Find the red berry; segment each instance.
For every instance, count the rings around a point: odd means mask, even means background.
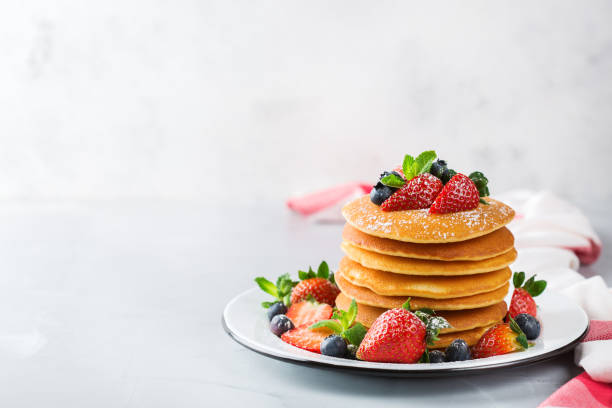
[[[423,173],[410,180],[390,197],[382,203],[381,208],[384,211],[395,211],[416,209],[429,208],[443,188],[442,182],[436,177],[428,173]]]
[[[322,340],[333,333],[330,329],[324,328],[314,329],[312,330],[307,327],[310,325],[303,325],[282,334],[281,339],[287,343],[299,348],[320,354],[320,348]]]
[[[414,363],[419,360],[426,348],[426,326],[414,313],[402,308],[387,310],[376,319],[362,341],[357,351],[357,358],[365,361],[401,363]]]
[[[311,278],[302,281],[293,288],[291,296],[291,303],[296,303],[306,299],[307,299],[310,294],[318,303],[326,303],[333,306],[336,298],[340,292],[337,286],[327,279],[323,278]]]
[[[479,203],[479,193],[477,188],[473,181],[465,175],[458,173],[449,180],[444,187],[431,206],[429,212],[433,214],[442,214],[470,210],[477,208]]]
[[[477,343],[472,349],[472,354],[473,358],[482,358],[505,354],[526,349],[527,347],[527,341],[525,335],[518,329],[511,327],[512,323],[501,323],[492,327],[486,331]]]
[[[304,325],[309,326],[321,320],[326,320],[331,318],[333,313],[332,307],[328,304],[322,303],[318,304],[308,301],[303,301],[292,304],[285,315],[293,322],[295,328]]]
[[[524,289],[520,288],[514,290],[509,309],[509,314],[513,319],[517,315],[522,313],[526,313],[531,315],[535,317],[537,316],[537,310],[536,303],[532,296]]]

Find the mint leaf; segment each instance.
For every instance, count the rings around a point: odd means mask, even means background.
[[[346,327],[350,327],[354,322],[357,315],[358,308],[355,299],[353,298],[351,302],[350,306],[347,312],[346,313],[347,320],[346,325]]]
[[[286,295],[282,298],[283,303],[288,307],[291,305],[291,295],[290,293]]]
[[[429,353],[427,347],[424,352],[420,358],[418,362],[419,363],[430,363]]]
[[[356,345],[354,346],[359,346],[366,334],[367,330],[361,323],[357,323],[350,328],[342,332],[342,336],[351,344]]]
[[[432,330],[437,329],[450,328],[451,326],[448,322],[447,320],[440,316],[431,316],[428,320],[426,324],[427,329],[431,329]]]
[[[390,174],[380,179],[381,183],[387,186],[391,187],[398,188],[402,187],[405,183],[405,180],[395,174]]]
[[[340,323],[339,323],[335,320],[323,320],[315,323],[310,326],[309,325],[309,329],[314,329],[318,328],[325,327],[330,329],[336,333],[340,334],[343,330],[343,328]]]
[[[317,275],[317,277],[328,279],[329,275],[329,268],[328,264],[324,261],[322,261],[318,268]]]
[[[263,291],[271,295],[275,298],[279,299],[279,295],[276,286],[265,278],[263,277],[256,277],[255,281]]]
[[[433,163],[437,156],[435,151],[424,151],[415,159],[416,165],[416,172],[415,176],[429,171],[431,167],[432,163]]]
[[[261,303],[262,307],[267,309],[268,308],[272,306],[275,302],[268,302],[266,301]]]
[[[513,276],[513,284],[515,288],[520,288],[522,285],[524,281],[525,277],[525,273],[521,271],[522,272],[515,272]]]
[[[419,308],[421,309],[418,309],[419,311],[432,315],[436,313],[432,310],[434,309],[428,308]]]
[[[416,176],[414,169],[415,159],[411,156],[409,155],[405,155],[402,165],[403,172],[405,177],[407,181],[410,180]]]
[[[520,334],[516,339],[517,343],[518,343],[525,349],[527,349],[529,347],[526,336],[525,334]]]

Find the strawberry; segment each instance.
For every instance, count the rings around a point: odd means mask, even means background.
[[[518,325],[511,317],[509,323],[501,323],[494,326],[487,330],[477,343],[472,349],[473,358],[484,358],[524,350],[528,348],[527,338]]]
[[[428,344],[436,340],[440,328],[451,327],[446,320],[437,316],[432,316],[422,311],[410,312],[410,302],[409,300],[400,308],[392,309],[385,312],[376,319],[366,334],[357,351],[357,358],[364,361],[402,363],[416,363],[423,355]]]
[[[433,214],[442,214],[470,210],[477,208],[480,201],[478,189],[472,180],[459,172],[451,178],[441,191],[428,211]]]
[[[334,332],[326,328],[311,329],[306,325],[301,325],[282,334],[281,339],[287,343],[299,348],[320,354],[321,341]]]
[[[525,272],[516,272],[513,277],[513,281],[515,288],[512,296],[508,313],[510,317],[515,318],[518,314],[525,313],[529,314],[536,318],[537,314],[536,301],[532,298],[541,294],[546,289],[546,281],[541,280],[535,281],[535,275],[531,277],[523,284],[525,277]]]
[[[298,271],[298,275],[301,280],[293,289],[291,293],[291,303],[295,303],[312,297],[315,300],[320,303],[326,303],[333,306],[335,305],[335,299],[340,291],[335,284],[333,273],[331,274],[327,263],[324,260],[319,266],[316,274],[310,266],[308,272],[302,271]]]
[[[382,203],[381,208],[384,211],[395,211],[417,209],[430,207],[442,189],[443,188],[442,181],[429,173],[423,173],[411,179],[385,201]]]
[[[293,323],[295,327],[305,325],[309,326],[319,321],[329,319],[332,317],[333,311],[332,307],[328,304],[322,303],[316,303],[308,301],[302,301],[297,303],[293,303],[287,311],[286,315]]]

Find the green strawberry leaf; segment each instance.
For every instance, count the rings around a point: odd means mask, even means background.
[[[521,288],[525,278],[525,273],[521,271],[522,272],[515,272],[513,276],[513,283],[515,288]]]
[[[277,299],[279,299],[279,296],[277,288],[274,284],[263,277],[257,277],[256,276],[255,281],[262,290]]]
[[[427,347],[424,352],[420,358],[418,362],[419,363],[430,363],[429,353]]]
[[[437,156],[435,151],[424,151],[415,159],[417,171],[416,175],[424,173],[429,172],[432,164]]]
[[[421,311],[421,310],[417,310],[413,312],[423,323],[427,326],[430,315],[427,313]]]
[[[483,204],[484,205],[489,205],[491,204],[482,198],[479,198],[479,202]]]
[[[405,177],[406,181],[410,180],[416,176],[417,175],[414,170],[415,164],[415,160],[412,156],[408,155],[405,155],[402,165],[403,172]]]
[[[405,180],[395,174],[388,174],[380,180],[381,183],[387,186],[391,187],[398,188],[402,187],[405,183]]]
[[[336,284],[335,277],[333,272],[331,272],[330,271],[329,280],[331,283]]]
[[[310,326],[309,325],[309,329],[313,329],[325,327],[330,329],[335,332],[339,334],[343,332],[343,327],[338,321],[331,319],[327,320],[323,320],[315,323]]]
[[[431,315],[435,314],[434,310],[430,308],[421,308],[417,310]]]
[[[439,329],[432,329],[434,330],[427,331],[426,340],[427,345],[432,346],[434,345],[435,341],[439,340],[438,336],[439,332]]]
[[[411,298],[409,298],[411,297],[407,298],[406,302],[402,305],[402,308],[410,311],[411,307],[410,302]]]
[[[308,273],[300,270],[299,272],[298,270],[298,276],[300,280],[304,280],[308,279]]]
[[[317,277],[327,279],[329,278],[329,268],[328,264],[324,261],[322,261],[319,266],[317,272]]]
[[[291,293],[287,294],[282,298],[282,301],[288,308],[291,304]]]
[[[360,323],[356,323],[351,327],[343,331],[342,335],[349,343],[354,345],[359,346],[368,330]]]
[[[316,273],[313,271],[312,267],[309,266],[308,277],[309,279],[314,278],[316,277]]]
[[[262,307],[267,309],[268,308],[272,306],[275,302],[268,302],[266,301],[261,303]]]

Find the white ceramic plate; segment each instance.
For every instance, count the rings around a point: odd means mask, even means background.
[[[589,321],[584,311],[563,295],[552,293],[545,293],[537,298],[539,309],[539,316],[542,326],[541,334],[534,346],[525,351],[487,358],[465,361],[434,364],[409,364],[375,363],[330,357],[306,351],[287,344],[270,332],[268,320],[264,310],[260,305],[267,297],[257,288],[253,288],[237,296],[228,303],[223,314],[223,325],[228,334],[239,343],[252,350],[269,357],[292,363],[358,372],[391,376],[430,376],[463,374],[504,367],[524,365],[546,360],[565,352],[576,346],[587,333]]]

